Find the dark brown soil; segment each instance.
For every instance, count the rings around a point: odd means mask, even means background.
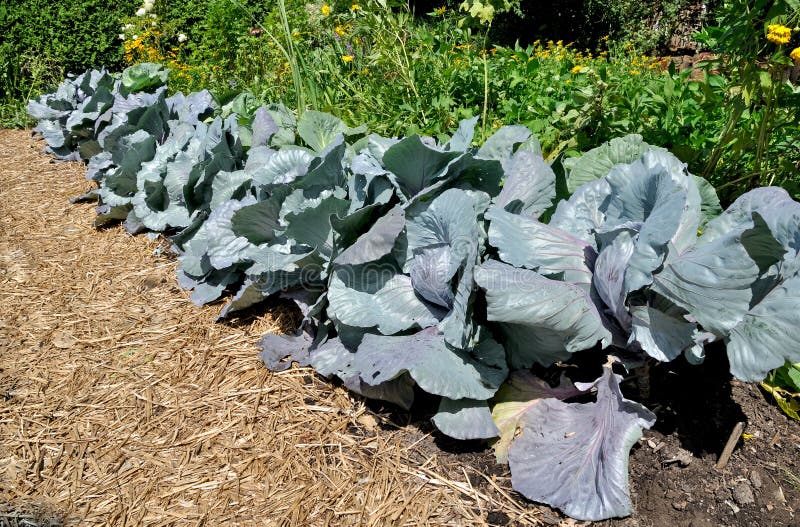
[[[681,360],[651,368],[650,398],[643,398],[632,383],[627,383],[627,397],[644,403],[658,415],[658,421],[652,430],[646,430],[638,444],[632,448],[629,470],[631,492],[635,513],[629,518],[593,523],[599,527],[798,527],[800,521],[800,425],[783,414],[757,385],[730,379],[724,349],[713,350],[703,366],[691,366]],[[471,484],[479,491],[496,486],[520,500],[525,499],[511,489],[508,466],[495,464],[492,450],[480,442],[454,441],[440,435],[426,422],[424,414],[410,416],[376,405],[372,409],[385,417],[385,421],[403,425],[413,422],[417,427],[405,427],[409,443],[418,443],[421,464],[427,455],[436,455],[445,467],[449,462],[461,472],[465,465],[476,468],[468,473]],[[726,467],[717,471],[715,465],[737,422],[745,422],[744,431]],[[546,509],[537,519],[551,525],[576,525],[558,512]],[[515,525],[502,511],[485,511],[489,525]],[[434,441],[424,437],[432,433]]]
[[[800,526],[800,423],[791,420],[772,403],[758,386],[730,379],[724,354],[719,349],[715,358],[700,368],[679,364],[654,371],[652,400],[659,419],[653,430],[646,431],[639,445],[633,449],[630,464],[631,489],[636,515],[630,519],[604,523],[609,527],[715,527],[720,526],[785,527]],[[720,471],[714,467],[735,425],[740,421],[745,423],[744,433],[726,467]]]

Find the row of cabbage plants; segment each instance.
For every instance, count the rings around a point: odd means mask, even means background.
[[[292,300],[304,315],[294,335],[265,334],[260,355],[268,368],[280,371],[295,363],[338,378],[352,391],[409,408],[418,390],[441,397],[433,422],[442,433],[455,438],[493,440],[499,462],[509,462],[514,488],[528,498],[553,506],[578,519],[595,520],[631,514],[627,469],[629,449],[656,418],[647,408],[622,396],[620,373],[653,361],[703,362],[708,343],[723,341],[734,377],[755,382],[788,360],[800,363],[800,258],[800,206],[778,187],[751,190],[722,212],[713,188],[667,151],[644,144],[639,136],[622,137],[565,163],[563,179],[543,160],[538,143],[525,126],[504,126],[479,147],[472,146],[476,119],[464,120],[447,142],[417,136],[382,138],[323,113],[306,110],[299,118],[280,104],[251,109],[240,97],[223,103],[207,92],[166,96],[166,70],[143,63],[116,75],[94,70],[70,79],[28,105],[49,153],[60,159],[82,160],[98,188],[77,199],[98,201],[96,225],[121,220],[128,232],[153,231],[169,236],[178,255],[178,281],[200,305],[230,294],[218,317],[222,318],[276,296]],[[569,362],[576,352],[596,358],[595,381],[574,383],[564,375],[555,387],[532,372]],[[571,194],[556,201],[557,186]]]

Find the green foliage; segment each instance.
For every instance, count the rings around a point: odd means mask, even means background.
[[[27,124],[18,110],[26,97],[51,85],[57,84],[69,72],[79,73],[92,66],[119,69],[122,63],[122,51],[118,37],[119,19],[135,11],[135,1],[123,0],[111,3],[99,0],[75,0],[68,2],[53,2],[45,0],[20,0],[0,3],[0,34],[2,38],[0,45],[0,126],[11,126]]]
[[[770,393],[778,406],[789,416],[796,420],[800,421],[800,364],[794,364],[788,363],[770,373],[765,380],[760,383],[763,389]]]
[[[535,39],[563,39],[584,47],[594,47],[603,36],[609,36],[618,42],[630,41],[639,49],[649,51],[665,49],[671,36],[680,23],[686,23],[692,0],[559,0],[552,2],[540,2],[533,0],[521,0],[517,9],[504,13],[500,13],[495,17],[493,37],[500,42],[513,44],[517,39],[526,44]],[[520,32],[520,27],[525,27],[524,32]]]
[[[800,87],[791,72],[793,66],[792,53],[800,58],[800,43],[793,28],[800,22],[800,4],[795,0],[726,0],[716,10],[717,25],[706,29],[697,37],[712,49],[719,58],[707,63],[708,70],[717,71],[728,79],[723,103],[729,116],[721,129],[716,145],[705,163],[702,173],[734,195],[756,186],[777,184],[786,187],[796,196],[800,193],[800,182],[796,176],[800,161],[800,152],[797,147],[800,136]]]
[[[650,50],[663,48],[678,25],[681,10],[691,3],[690,0],[659,0],[655,1],[627,0],[583,0],[585,23],[607,28],[608,33],[617,40],[633,42],[637,48]]]

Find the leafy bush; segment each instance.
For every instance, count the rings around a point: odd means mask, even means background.
[[[0,33],[3,37],[0,47],[0,93],[2,97],[0,104],[9,104],[15,101],[23,101],[33,93],[55,85],[63,79],[65,74],[82,72],[88,68],[101,66],[118,69],[122,64],[122,52],[118,36],[119,18],[134,13],[136,1],[124,0],[112,4],[99,0],[76,0],[68,2],[51,2],[43,0],[20,0],[0,3]]]
[[[798,195],[800,187],[797,175],[800,164],[800,130],[799,123],[800,93],[794,68],[800,64],[800,41],[795,28],[800,20],[800,4],[790,0],[759,0],[755,1],[731,0],[722,3],[715,13],[719,24],[706,28],[699,37],[720,57],[708,62],[708,68],[720,71],[729,79],[724,101],[727,116],[716,144],[701,173],[715,176],[724,185],[733,187],[736,193],[761,185],[777,183]]]
[[[629,449],[656,417],[642,405],[624,398],[613,365],[626,372],[652,361],[704,361],[707,343],[724,342],[733,375],[747,381],[762,380],[771,368],[798,362],[800,265],[800,205],[779,188],[758,188],[740,197],[723,213],[712,185],[690,173],[679,159],[631,134],[565,162],[562,184],[572,194],[556,203],[558,179],[529,128],[519,125],[501,127],[478,148],[473,146],[477,118],[462,120],[453,136],[439,140],[417,134],[391,139],[349,126],[330,114],[307,110],[297,118],[283,106],[258,106],[246,95],[218,102],[207,92],[165,97],[165,71],[153,64],[141,64],[114,76],[96,70],[70,80],[29,106],[50,149],[59,156],[89,158],[87,175],[100,187],[82,199],[99,199],[98,224],[122,218],[131,233],[146,228],[171,233],[179,259],[179,282],[199,305],[236,290],[219,317],[278,296],[293,300],[305,315],[294,335],[264,335],[261,357],[269,368],[282,371],[296,361],[326,376],[336,375],[354,392],[409,407],[418,389],[441,398],[433,422],[444,434],[461,439],[494,439],[498,459],[510,463],[513,487],[529,498],[555,506],[578,519],[597,520],[632,513],[626,471]],[[554,388],[531,372],[532,366],[558,369],[582,350],[604,365],[586,384],[564,378]],[[594,402],[564,402],[588,395]]]

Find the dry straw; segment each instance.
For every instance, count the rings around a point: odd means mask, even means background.
[[[300,368],[277,374],[269,373],[257,359],[254,343],[262,333],[285,326],[293,314],[279,304],[228,324],[213,324],[219,305],[196,308],[176,285],[174,260],[152,253],[160,242],[128,236],[116,227],[94,232],[90,226],[94,213],[91,205],[71,205],[66,198],[89,189],[80,163],[52,163],[26,131],[0,130],[0,467],[0,525],[210,526],[229,525],[486,525],[490,520],[517,525],[537,525],[542,514],[511,493],[506,468],[491,469],[496,475],[481,474],[469,461],[438,449],[429,433],[417,426],[388,426],[385,416],[370,413],[362,400]]]

